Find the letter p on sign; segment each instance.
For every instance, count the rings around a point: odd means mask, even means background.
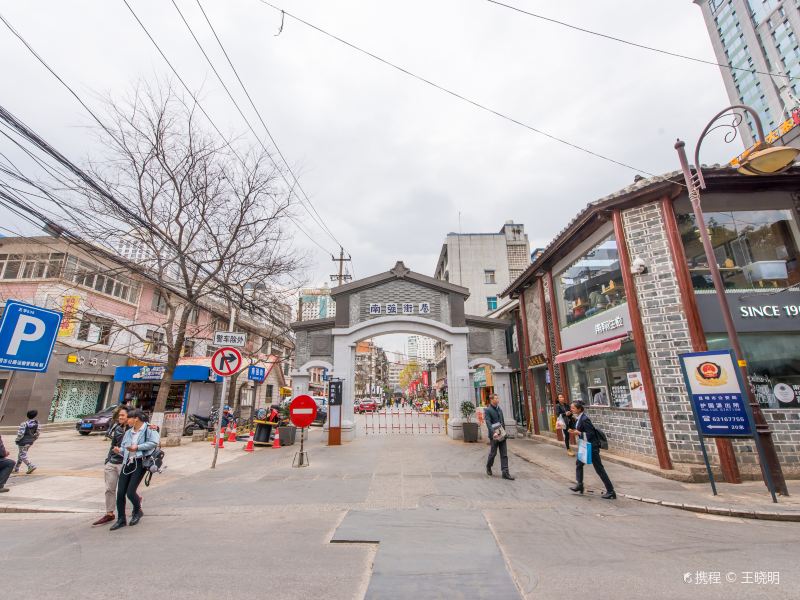
[[[18,319],[10,340],[6,353],[11,356],[15,356],[19,351],[21,342],[34,342],[40,340],[44,336],[46,329],[45,323],[43,320],[33,316],[21,314]]]

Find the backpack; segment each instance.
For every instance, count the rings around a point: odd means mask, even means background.
[[[167,468],[163,464],[165,456],[165,452],[159,446],[149,454],[143,457],[143,466],[147,472],[146,473],[144,479],[145,486],[149,487],[152,476],[155,473],[161,473]],[[147,441],[148,427],[145,431],[145,441]]]
[[[599,428],[595,427],[595,431],[596,431],[600,446],[601,449],[606,450],[608,449],[608,440],[606,434]]]

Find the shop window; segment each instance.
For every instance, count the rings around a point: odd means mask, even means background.
[[[484,270],[484,280],[485,284],[495,284],[496,282],[495,275],[495,271],[493,270]]]
[[[617,352],[592,357],[567,363],[566,367],[571,400],[581,400],[588,406],[607,407],[625,409],[646,409],[646,401],[633,341],[626,341]]]
[[[740,341],[747,365],[749,380],[756,394],[756,398],[763,409],[800,409],[800,355],[797,350],[800,343],[800,333],[739,333]],[[709,350],[729,349],[730,345],[725,334],[706,334]]]
[[[155,290],[153,294],[151,307],[153,311],[158,312],[156,313],[166,314],[168,309],[168,300],[166,295],[159,290]]]
[[[562,327],[576,323],[619,305],[623,304],[626,300],[616,241],[612,235],[593,248],[556,276],[556,284],[558,292],[558,305],[559,320]]]
[[[113,321],[89,315],[85,315],[81,321],[78,329],[77,340],[95,343],[102,345],[109,345],[112,331]]]
[[[492,311],[490,310],[495,310],[497,307],[497,299],[496,295],[491,297],[487,297],[487,310]]]
[[[790,209],[724,212],[706,212],[704,216],[716,257],[726,289],[770,289],[781,288],[800,283],[800,254],[798,250],[799,229]],[[713,283],[695,219],[693,214],[680,214],[677,218],[694,289],[700,292],[713,292]]]
[[[145,351],[146,353],[161,354],[166,352],[165,334],[155,330],[149,330],[146,332]]]

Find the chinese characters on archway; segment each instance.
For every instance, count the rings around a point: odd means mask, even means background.
[[[390,315],[411,315],[415,314],[426,315],[431,313],[431,304],[428,302],[414,303],[388,303],[384,304],[378,303],[369,303],[369,315],[379,315],[383,314]]]

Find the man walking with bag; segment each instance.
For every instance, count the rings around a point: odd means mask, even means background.
[[[508,463],[506,433],[504,425],[504,418],[502,410],[499,406],[499,396],[493,393],[490,398],[490,404],[484,410],[484,415],[489,437],[491,441],[491,447],[488,458],[486,468],[486,472],[488,476],[492,476],[492,467],[499,448],[500,454],[502,479],[512,480],[516,479],[510,475]]]
[[[600,454],[601,439],[605,436],[595,427],[585,413],[585,408],[582,401],[574,401],[571,406],[571,411],[575,418],[574,431],[583,436],[578,441],[579,449],[576,464],[576,485],[569,489],[582,495],[584,491],[583,476],[584,464],[592,464],[596,472],[605,486],[606,490],[602,497],[604,499],[616,499],[616,493],[601,461]]]

